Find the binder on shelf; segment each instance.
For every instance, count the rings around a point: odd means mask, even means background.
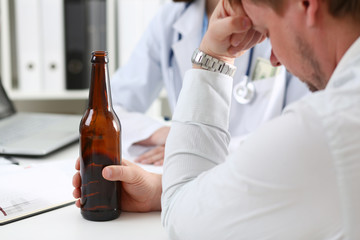
[[[15,13],[16,39],[17,59],[18,81],[19,90],[24,91],[40,91],[42,88],[42,58],[41,37],[42,35],[40,29],[40,13],[39,0],[15,0]]]
[[[107,38],[106,35],[107,31],[106,24],[107,24],[106,19],[106,0],[91,0],[86,2],[87,6],[86,5],[87,13],[87,24],[88,26],[87,30],[88,40],[89,60],[91,51],[96,50],[106,50],[106,42]]]
[[[52,91],[65,90],[65,61],[64,28],[64,17],[63,6],[64,8],[63,0],[40,0],[40,6],[41,28],[43,45],[43,89]]]
[[[89,83],[88,76],[87,72],[89,71],[86,66],[87,55],[86,48],[87,44],[86,29],[86,16],[85,1],[79,0],[65,0],[64,4],[65,20],[65,31],[66,73],[66,89],[85,89],[89,87]]]
[[[0,60],[1,58],[0,64],[1,74],[0,72],[1,77],[0,81],[1,81],[5,89],[8,91],[12,90],[12,78],[11,63],[12,57],[11,53],[12,45],[13,44],[10,38],[11,29],[10,26],[10,5],[8,1],[0,1],[0,27],[1,31],[0,38]]]
[[[66,63],[66,89],[85,89],[89,87],[90,81],[90,62],[91,52],[94,50],[106,50],[106,0],[90,0],[86,1],[82,0],[65,0],[65,41]]]

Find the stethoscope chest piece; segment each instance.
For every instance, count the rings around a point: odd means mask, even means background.
[[[233,92],[235,100],[241,104],[248,104],[255,98],[256,92],[254,84],[251,82],[249,82],[248,76],[244,76],[244,80],[237,84],[235,86]]]

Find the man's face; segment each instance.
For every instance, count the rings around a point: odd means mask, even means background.
[[[293,74],[306,83],[311,91],[314,91],[325,88],[326,84],[325,77],[317,60],[314,51],[314,46],[309,42],[312,40],[303,36],[307,36],[306,32],[306,26],[303,21],[302,15],[298,5],[289,3],[286,7],[283,16],[278,15],[272,8],[264,4],[256,5],[251,2],[251,0],[242,0],[243,7],[253,24],[254,29],[270,38],[272,46],[272,51],[270,59],[271,63],[275,66],[282,64]]]

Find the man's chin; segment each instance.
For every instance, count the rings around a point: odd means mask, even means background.
[[[318,89],[314,86],[310,84],[307,83],[307,85],[308,87],[311,92],[315,92],[319,90],[320,89]]]
[[[310,82],[303,79],[299,78],[300,80],[301,81],[306,84],[308,88],[311,92],[315,92],[319,90],[319,89],[312,84]]]

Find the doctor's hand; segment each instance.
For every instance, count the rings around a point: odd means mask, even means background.
[[[234,62],[234,58],[241,56],[244,52],[265,39],[265,36],[252,28],[252,22],[247,16],[241,4],[233,2],[230,5],[230,0],[220,0],[210,19],[208,29],[200,45],[199,49],[212,56],[226,62],[233,64]]]
[[[151,136],[144,140],[140,141],[134,144],[146,146],[150,146],[165,145],[166,140],[170,130],[170,127],[166,126],[165,126],[156,130]]]
[[[146,164],[163,165],[164,159],[165,142],[169,133],[170,127],[166,126],[161,128],[156,131],[148,138],[139,142],[135,143],[136,144],[146,146],[155,146],[154,148],[147,152],[139,156],[136,160],[134,161],[139,163]]]
[[[165,145],[160,145],[162,146],[158,146],[146,152],[135,159],[135,162],[143,164],[151,164],[159,166],[162,166],[164,161],[164,157]]]
[[[148,172],[135,164],[125,160],[123,160],[121,165],[114,165],[105,167],[102,173],[104,178],[110,181],[122,181],[121,198],[121,208],[123,211],[136,212],[161,211],[161,195],[162,189],[161,180],[162,176],[158,174]],[[77,208],[81,206],[80,200],[81,194],[81,178],[79,170],[80,170],[80,160],[77,159],[75,167],[78,171],[73,178],[73,185],[75,188],[72,195],[77,199],[76,204]]]

